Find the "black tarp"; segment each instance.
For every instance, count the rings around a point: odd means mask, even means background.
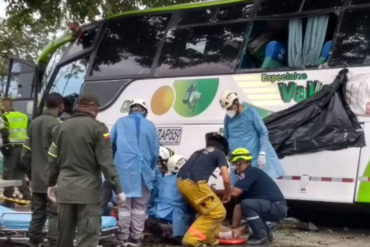
[[[264,119],[265,124],[269,131],[269,138],[279,157],[280,158],[289,155],[315,152],[323,150],[337,150],[352,147],[360,147],[365,146],[364,132],[345,99],[345,94],[348,69],[342,69],[331,84],[324,86],[316,95],[285,110],[275,113]]]

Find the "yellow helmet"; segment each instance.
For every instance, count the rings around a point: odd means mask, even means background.
[[[243,148],[238,148],[234,150],[231,155],[231,162],[233,163],[240,159],[241,159],[245,161],[251,161],[252,159],[252,157],[250,153],[247,149]]]

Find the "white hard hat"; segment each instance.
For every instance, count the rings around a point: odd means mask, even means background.
[[[220,99],[220,104],[223,109],[230,107],[236,99],[238,99],[237,93],[232,91],[225,91],[221,94]]]
[[[130,107],[130,108],[134,105],[138,105],[142,106],[147,112],[147,106],[144,100],[142,99],[135,99],[131,102]]]
[[[174,155],[170,157],[167,163],[168,172],[175,173],[177,173],[180,169],[186,162],[186,160],[182,155],[178,154],[174,154]]]
[[[169,150],[170,149],[165,148],[167,147],[161,146],[160,145],[159,152],[159,157],[163,160],[168,160],[170,158],[171,154]]]

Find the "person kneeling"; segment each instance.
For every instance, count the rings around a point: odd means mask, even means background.
[[[239,178],[231,190],[231,196],[234,198],[238,198],[243,215],[247,221],[254,235],[249,235],[248,245],[259,245],[267,243],[273,239],[271,231],[266,224],[266,221],[277,222],[286,217],[288,208],[284,197],[277,185],[265,172],[258,168],[251,166],[252,157],[247,149],[241,148],[233,150],[232,154],[231,161]],[[217,191],[217,194],[222,195],[222,191]]]
[[[154,184],[154,188],[152,200],[152,205],[149,209],[148,213],[149,217],[146,223],[146,228],[153,234],[159,237],[161,241],[168,241],[175,244],[181,244],[181,240],[185,233],[189,227],[191,218],[190,209],[182,197],[177,188],[177,174],[180,168],[185,164],[186,159],[179,154],[175,154],[169,158],[167,162],[162,162],[162,166],[166,166],[165,169],[161,168],[161,175],[157,176]]]

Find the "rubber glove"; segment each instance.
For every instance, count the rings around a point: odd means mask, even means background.
[[[258,158],[258,167],[263,170],[264,167],[266,163],[266,155],[264,151],[261,151]]]
[[[56,200],[56,190],[57,186],[51,186],[53,187],[48,187],[47,190],[47,195],[50,201],[54,202],[55,204]]]
[[[125,201],[126,201],[126,197],[124,193],[122,192],[118,194],[117,197],[117,204],[120,206],[124,205]]]

